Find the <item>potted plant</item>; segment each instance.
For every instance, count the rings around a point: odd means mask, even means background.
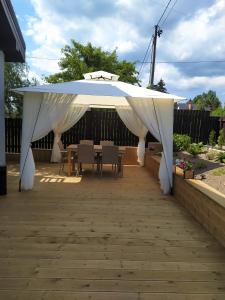
[[[183,175],[184,179],[193,179],[194,177],[193,163],[191,161],[183,160],[176,160],[176,166],[177,166],[181,169],[183,170]]]

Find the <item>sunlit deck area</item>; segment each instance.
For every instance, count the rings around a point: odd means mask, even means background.
[[[150,300],[165,300],[170,299],[193,300],[225,299],[225,251],[212,236],[208,234],[172,196],[162,196],[158,184],[149,174],[146,169],[136,166],[125,166],[123,178],[114,178],[109,170],[100,177],[88,172],[82,177],[69,177],[58,174],[58,165],[50,164],[38,164],[34,190],[27,192],[18,193],[18,165],[9,166],[8,196],[0,199],[0,299],[39,300],[82,300],[86,299],[103,300]]]

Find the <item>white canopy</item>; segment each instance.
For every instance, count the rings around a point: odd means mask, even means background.
[[[23,124],[22,135],[21,164],[21,184],[23,189],[31,189],[33,186],[33,180],[35,168],[30,143],[46,135],[49,131],[54,130],[55,136],[54,147],[57,147],[57,142],[63,132],[74,125],[86,111],[88,107],[116,107],[120,117],[125,124],[133,133],[139,137],[138,159],[143,165],[143,150],[145,137],[148,129],[162,144],[163,150],[159,175],[162,189],[165,193],[169,193],[172,186],[172,152],[173,116],[174,102],[185,99],[174,95],[158,92],[119,81],[117,75],[100,71],[83,75],[87,78],[95,78],[90,80],[81,80],[62,83],[41,85],[14,89],[15,92],[24,94]]]
[[[185,99],[181,97],[156,91],[133,85],[124,82],[118,81],[114,81],[106,80],[108,81],[96,80],[86,80],[82,80],[60,83],[26,87],[15,89],[13,90],[23,94],[28,92],[33,93],[46,93],[65,94],[69,94],[81,96],[81,101],[82,105],[85,97],[86,101],[85,102],[91,105],[101,105],[104,101],[104,105],[114,106],[117,105],[129,105],[126,100],[126,97],[138,98],[157,99],[172,99],[176,102]],[[77,103],[79,103],[79,96],[77,99]]]

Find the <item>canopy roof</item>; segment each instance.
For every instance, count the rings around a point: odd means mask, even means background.
[[[176,102],[185,99],[175,95],[159,92],[130,84],[120,81],[116,81],[116,75],[111,74],[103,71],[97,71],[99,72],[88,73],[84,75],[87,77],[94,78],[96,79],[87,80],[87,79],[75,81],[61,83],[40,85],[36,86],[32,86],[14,89],[15,92],[24,94],[25,93],[44,93],[67,94],[73,94],[78,96],[76,102],[76,103],[81,104],[86,104],[100,106],[111,106],[120,105],[129,106],[126,97],[152,99],[172,99]],[[98,80],[103,78],[105,80]],[[112,76],[115,76],[113,80]]]

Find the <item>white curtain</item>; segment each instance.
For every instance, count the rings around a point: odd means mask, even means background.
[[[163,146],[163,150],[162,155],[159,172],[159,176],[161,188],[165,194],[170,193],[172,186],[173,150],[173,117],[174,103],[173,99],[151,99],[127,97],[128,102],[137,114],[140,119],[159,142],[161,142]]]
[[[22,137],[21,149],[20,170],[21,188],[25,190],[32,189],[33,185],[35,170],[35,166],[32,151],[30,147],[30,143],[39,139],[43,137],[49,133],[52,129],[56,127],[58,123],[62,120],[69,107],[74,99],[75,95],[60,94],[38,93],[25,93],[23,104],[23,114]]]
[[[54,141],[51,158],[51,162],[60,162],[61,158],[61,156],[60,149],[58,144],[61,139],[61,137],[62,133],[66,131],[78,122],[88,109],[89,105],[76,105],[76,99],[74,99],[74,101],[69,105],[68,110],[63,117],[57,124],[53,129],[54,133]]]
[[[143,123],[138,117],[134,111],[131,107],[117,106],[116,105],[116,109],[118,114],[123,122],[130,131],[139,138],[139,141],[137,151],[138,163],[142,166],[144,166],[145,148],[145,138],[148,131],[148,130],[144,125]]]

